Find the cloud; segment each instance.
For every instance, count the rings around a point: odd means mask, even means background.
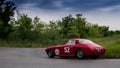
[[[25,3],[27,4],[22,4],[21,7],[18,8],[18,10],[20,13],[24,13],[29,15],[30,17],[34,18],[36,16],[40,17],[42,21],[49,22],[51,20],[56,20],[61,19],[61,18],[66,16],[70,14],[73,14],[73,12],[67,11],[70,9],[58,10],[47,10],[47,11],[37,7],[35,7],[35,3],[31,4],[29,3]],[[30,8],[29,9],[29,7],[30,7]]]
[[[120,11],[119,7],[120,9],[120,5],[113,5],[115,6],[110,6],[102,8],[99,8],[98,10],[103,12],[107,12],[112,13],[113,12],[114,13],[115,12],[116,13]]]
[[[40,17],[42,21],[49,22],[51,20],[57,20],[62,18],[70,14],[74,15],[78,13],[82,13],[87,20],[88,22],[95,23],[101,25],[103,25],[110,26],[110,30],[118,30],[120,29],[119,25],[120,19],[119,21],[120,15],[120,7],[119,3],[120,5],[120,0],[13,0],[17,3],[18,7],[17,10],[18,10],[22,13],[28,14],[30,17],[34,18],[36,16]]]
[[[117,9],[120,7],[116,6],[117,7],[113,6],[115,8],[113,9],[112,7],[102,8],[102,10],[100,9],[88,12],[83,13],[85,18],[87,19],[87,21],[92,23],[102,25],[109,26],[110,30],[120,30],[120,26],[119,28],[120,22],[120,18],[119,20],[120,16],[120,11],[119,13],[120,9],[119,11]],[[103,9],[104,9],[104,10],[103,11]],[[116,12],[116,10],[117,10],[117,11]]]
[[[16,5],[21,5],[27,3],[32,3],[30,4],[35,3],[36,5],[36,7],[46,10],[58,10],[62,8],[70,8],[74,10],[75,9],[79,10],[80,11],[92,10],[98,8],[106,7],[110,6],[119,5],[120,4],[120,0],[12,0],[14,1],[18,4]]]

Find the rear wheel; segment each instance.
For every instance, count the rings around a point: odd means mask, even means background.
[[[48,54],[49,58],[54,58],[55,55],[54,55],[53,51],[49,50],[51,51],[48,51]]]
[[[80,59],[84,58],[84,54],[83,50],[79,49],[78,51],[77,49],[76,56],[79,60]]]

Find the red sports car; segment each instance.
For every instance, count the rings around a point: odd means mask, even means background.
[[[96,58],[97,58],[101,55],[105,54],[106,49],[103,47],[89,40],[85,39],[73,38],[74,39],[70,39],[63,45],[52,46],[45,49],[46,52],[49,57],[50,58],[54,58],[55,56],[66,57],[70,56],[74,56],[80,59],[83,58],[87,57],[91,57],[95,59]]]

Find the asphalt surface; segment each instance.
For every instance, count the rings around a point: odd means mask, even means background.
[[[0,68],[120,68],[120,59],[99,59],[95,60],[91,59],[82,59],[84,60],[74,58],[70,58],[64,59],[58,57],[53,59],[48,58],[48,57],[44,51],[44,48],[0,48]]]

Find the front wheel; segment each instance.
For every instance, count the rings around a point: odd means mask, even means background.
[[[48,54],[49,58],[54,58],[55,55],[54,55],[53,51],[49,50],[51,51],[48,51]]]
[[[76,56],[79,60],[80,59],[84,58],[84,54],[83,50],[79,49],[78,51],[77,49]]]

